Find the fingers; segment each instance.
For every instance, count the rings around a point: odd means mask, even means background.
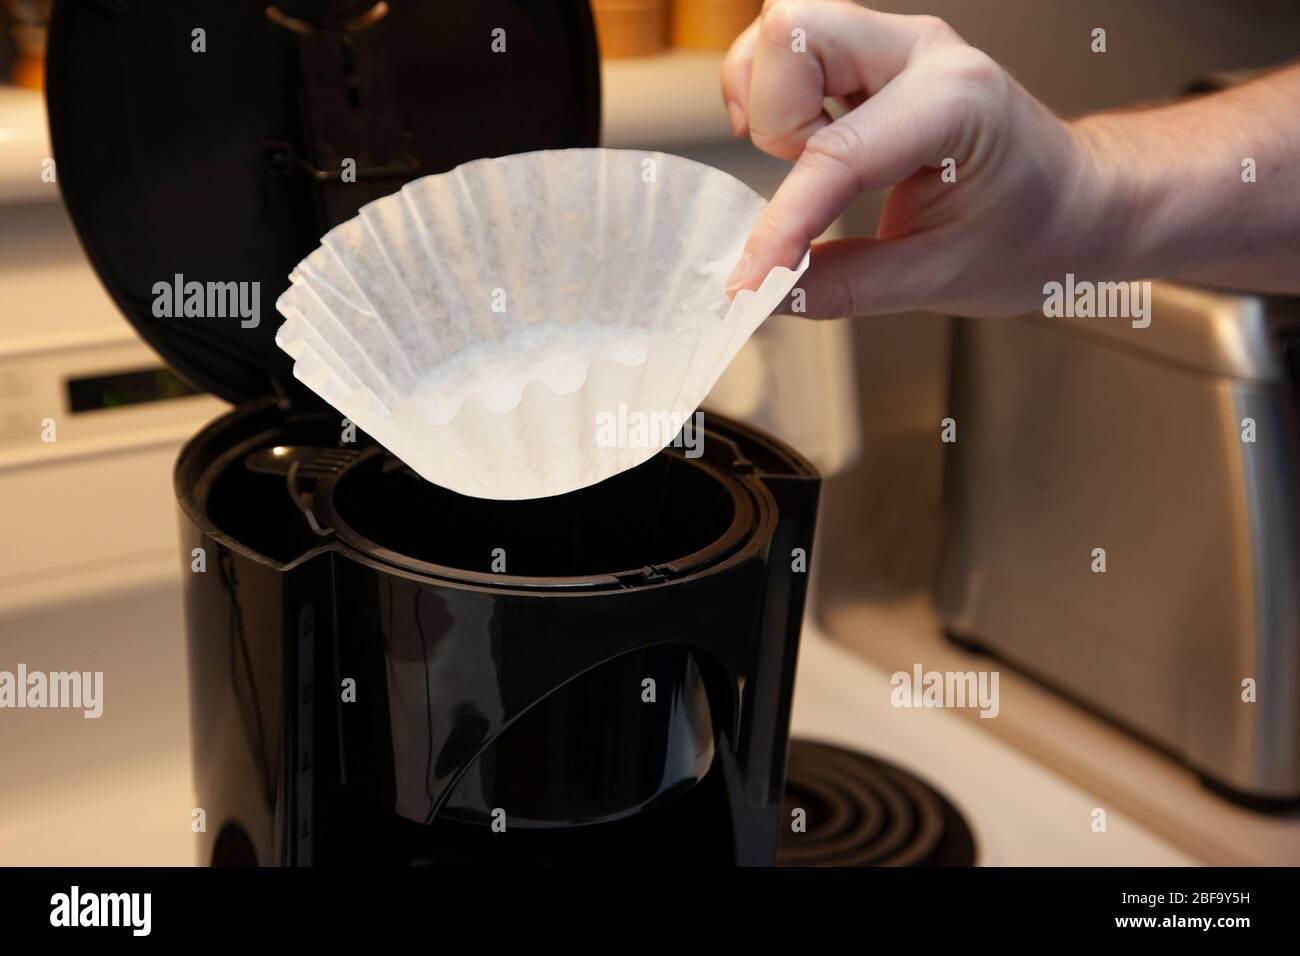
[[[722,88],[734,133],[751,136],[760,148],[782,158],[793,159],[809,136],[828,122],[822,110],[825,97],[846,98],[855,103],[880,89],[903,70],[916,51],[941,43],[961,42],[953,31],[936,18],[877,13],[845,0],[768,0],[762,16],[735,41],[722,65]]]
[[[955,151],[955,142],[963,137],[964,117],[960,111],[947,108],[944,101],[929,99],[923,78],[903,76],[859,107],[810,137],[793,167],[752,230],[741,259],[727,282],[727,292],[756,288],[774,266],[793,266],[816,237],[822,234],[860,192],[893,186],[926,165],[935,165]]]
[[[816,319],[885,314],[934,307],[939,304],[932,293],[953,271],[953,264],[959,259],[930,237],[917,237],[901,240],[855,239],[819,243],[812,248],[811,264],[792,296],[797,315]]]
[[[778,158],[793,160],[798,156],[808,138],[831,121],[824,108],[828,83],[822,59],[825,51],[812,46],[813,53],[797,31],[808,29],[795,23],[806,16],[810,19],[823,16],[810,11],[841,8],[840,4],[809,5],[786,3],[777,6],[763,16],[756,39],[746,115],[749,135],[757,147]]]
[[[920,65],[932,50],[966,46],[948,26],[935,18],[878,13],[852,3],[809,0],[766,0],[762,16],[737,39],[724,62],[722,84],[733,132],[749,136],[763,151],[796,163],[751,233],[744,252],[727,283],[727,292],[756,288],[774,266],[794,266],[814,239],[824,232],[859,192],[890,187],[921,169],[963,152],[973,121],[936,87],[943,86]],[[821,279],[811,280],[819,290],[821,315],[842,307],[871,307],[889,297],[881,286],[860,306],[864,293],[855,285],[847,287],[836,269],[824,264]],[[874,244],[855,248],[855,257],[869,255],[877,262],[900,255],[899,267],[910,264],[915,253],[893,252]],[[827,97],[857,106],[834,122],[824,108]],[[849,254],[833,245],[817,255],[827,264],[838,262]],[[892,297],[905,300],[906,290],[898,289]]]
[[[749,100],[749,88],[754,54],[761,18],[758,18],[734,41],[723,61],[721,72],[721,86],[732,134],[740,139],[748,135],[747,107]]]
[[[721,71],[721,84],[724,102],[727,108],[729,122],[733,135],[739,138],[748,137],[748,122],[747,115],[750,81],[758,36],[763,17],[761,13],[733,42],[724,59]],[[762,12],[780,0],[764,0]]]
[[[739,138],[749,135],[747,115],[750,81],[758,36],[763,17],[762,13],[733,42],[724,59],[721,71],[721,84],[723,96],[733,134]],[[763,14],[775,3],[782,0],[764,0],[762,10]]]

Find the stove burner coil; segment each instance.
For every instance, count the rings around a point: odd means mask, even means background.
[[[778,865],[795,867],[816,866],[866,867],[871,866],[974,866],[976,850],[972,832],[957,809],[929,784],[889,763],[847,749],[806,740],[791,739],[783,811],[783,832],[777,858]],[[806,811],[806,832],[792,832],[791,823],[795,809]]]

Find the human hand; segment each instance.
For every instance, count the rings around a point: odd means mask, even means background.
[[[1117,259],[1108,227],[1122,228],[1125,213],[1111,208],[1120,194],[1104,181],[1094,146],[1086,133],[1054,116],[987,55],[967,44],[940,19],[874,12],[848,0],[767,0],[762,15],[735,41],[722,66],[722,87],[735,135],[749,136],[762,151],[796,162],[752,232],[727,289],[755,288],[773,266],[791,266],[860,192],[890,188],[876,237],[831,241],[813,246],[811,266],[800,283],[810,317],[831,317],[921,309],[975,315],[1014,314],[1041,305],[1043,283],[1073,272],[1112,269]],[[835,120],[824,109],[825,98],[834,98],[850,110]]]

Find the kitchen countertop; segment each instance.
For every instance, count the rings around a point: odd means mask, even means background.
[[[1210,865],[1300,865],[1300,810],[1274,814],[1244,809],[1204,789],[1191,769],[1099,716],[999,662],[1001,709],[997,719],[982,719],[972,710],[946,711],[984,737],[999,740],[1065,780],[1094,792],[1108,805],[1117,808],[1151,832]],[[828,632],[869,663],[885,672],[910,671],[918,661],[927,670],[948,671],[988,670],[991,658],[958,648],[943,637],[927,597],[919,595],[892,602],[849,602],[824,611],[822,621]]]
[[[89,720],[76,710],[10,710],[0,715],[0,753],[4,753],[4,773],[0,775],[0,865],[189,865],[195,862],[195,842],[190,827],[194,803],[190,778],[188,694],[178,564],[173,558],[163,562],[147,562],[78,581],[75,600],[66,592],[31,596],[25,604],[0,606],[0,669],[13,670],[21,661],[31,671],[74,670],[103,672],[103,716]]]
[[[951,710],[894,708],[889,673],[823,635],[814,624],[804,627],[792,719],[792,734],[839,744],[890,761],[939,789],[962,813],[974,832],[980,866],[1183,866],[1201,861],[1158,835],[1089,786],[1066,779],[976,725],[997,720],[970,722]],[[1097,809],[1105,810],[1105,830],[1092,829]]]

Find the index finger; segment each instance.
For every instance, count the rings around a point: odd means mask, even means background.
[[[728,292],[756,287],[773,267],[794,265],[815,237],[820,236],[860,192],[889,187],[952,151],[953,113],[926,100],[928,77],[923,73],[904,75],[856,109],[825,128],[810,141],[751,231],[741,260],[727,283]]]

